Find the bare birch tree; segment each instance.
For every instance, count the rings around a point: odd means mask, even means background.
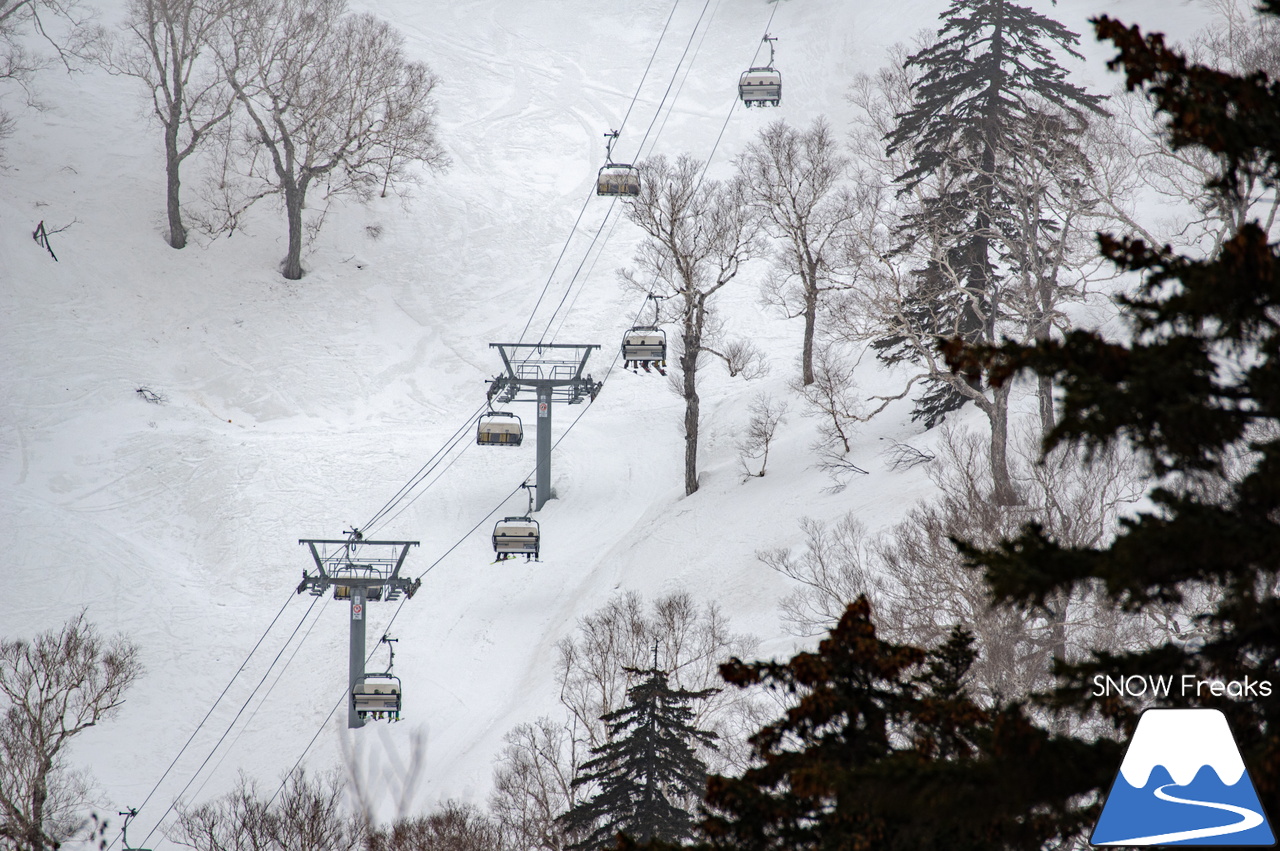
[[[840,287],[832,273],[841,233],[852,215],[852,198],[840,185],[847,162],[823,117],[819,117],[804,131],[795,130],[780,119],[766,127],[735,161],[751,203],[760,211],[766,231],[780,244],[775,254],[776,273],[766,280],[764,299],[788,318],[804,317],[804,326],[801,357],[801,384],[806,387],[815,381],[814,364],[815,333],[820,302],[826,292]]]
[[[281,269],[285,278],[295,280],[303,275],[301,257],[308,192],[321,181],[327,198],[348,193],[364,201],[385,185],[415,180],[415,166],[443,169],[449,160],[438,142],[434,90],[439,80],[425,64],[404,57],[404,37],[389,24],[367,13],[347,13],[345,0],[247,0],[231,15],[228,42],[222,57],[225,74],[248,119],[247,145],[235,160],[250,183],[226,209],[228,226],[233,228],[238,214],[256,199],[275,194],[282,199],[287,219],[288,249]],[[231,144],[241,137],[230,133]]]
[[[676,374],[679,391],[686,403],[683,424],[685,443],[685,494],[690,495],[698,490],[697,464],[700,406],[698,375],[704,354],[718,356],[735,375],[754,354],[742,345],[717,347],[717,325],[711,302],[719,291],[738,276],[743,264],[758,254],[759,221],[747,202],[746,189],[741,180],[726,182],[702,180],[703,163],[683,154],[673,162],[662,156],[653,157],[639,164],[643,177],[640,194],[628,202],[627,217],[647,234],[635,256],[636,269],[622,272],[624,282],[640,291],[649,293],[657,286],[675,294],[662,303],[663,318],[678,323]]]
[[[74,738],[117,712],[126,691],[142,673],[136,648],[122,636],[104,639],[81,612],[59,630],[42,633],[31,640],[9,639],[0,642],[0,844],[18,851],[43,851],[56,848],[73,835],[85,820],[80,810],[84,800],[68,792],[81,791],[66,762],[68,748]]]
[[[214,801],[194,808],[180,808],[178,821],[168,830],[169,838],[175,843],[200,851],[351,851],[366,846],[369,826],[363,814],[348,811],[343,803],[347,792],[344,778],[339,770],[310,777],[300,768],[288,776],[274,799],[264,799],[253,781],[242,775],[235,790]]]
[[[226,20],[239,0],[130,0],[125,26],[125,40],[104,37],[95,58],[110,72],[135,78],[147,87],[153,114],[161,126],[165,158],[166,180],[167,241],[173,249],[185,248],[188,234],[181,211],[181,165],[210,139],[212,131],[230,116],[236,101],[216,58],[217,41],[226,37]]]
[[[490,811],[511,839],[514,846],[525,851],[560,851],[580,837],[568,834],[559,817],[570,810],[588,790],[572,785],[582,758],[578,751],[580,744],[576,741],[568,724],[543,717],[534,722],[519,725],[506,734],[504,749],[495,762],[493,778],[494,784],[489,801]]]

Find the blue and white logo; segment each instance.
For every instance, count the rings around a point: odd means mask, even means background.
[[[1143,713],[1089,843],[1095,846],[1185,845],[1190,846],[1273,846],[1276,841],[1224,715],[1217,709],[1149,709]]]

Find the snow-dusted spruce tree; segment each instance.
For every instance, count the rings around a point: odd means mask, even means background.
[[[505,747],[494,764],[490,810],[521,849],[560,851],[582,837],[568,832],[558,818],[594,790],[571,784],[588,752],[608,740],[608,727],[599,719],[625,706],[627,692],[647,669],[657,648],[657,666],[669,672],[669,684],[695,692],[720,685],[719,664],[754,652],[755,638],[730,632],[729,625],[715,604],[699,605],[688,592],[678,591],[647,602],[636,592],[620,593],[594,612],[579,619],[574,634],[559,640],[556,678],[567,717],[562,721],[546,717],[515,727],[504,737]],[[694,704],[693,725],[717,734],[717,748],[700,753],[717,771],[743,767],[749,758],[744,738],[763,714],[753,694],[723,689]]]
[[[177,250],[186,246],[187,234],[181,211],[181,166],[232,113],[235,98],[216,59],[215,41],[225,36],[225,22],[238,0],[131,0],[124,26],[127,34],[123,43],[116,39],[104,39],[97,58],[111,72],[136,78],[147,87],[154,115],[162,127],[166,174],[167,242]]]
[[[724,360],[732,376],[751,369],[759,356],[752,347],[739,343],[717,347],[719,331],[711,305],[714,296],[737,276],[743,263],[758,254],[759,219],[747,200],[746,188],[740,178],[725,182],[703,179],[703,163],[685,154],[672,161],[660,155],[639,163],[642,176],[640,194],[627,203],[627,217],[647,234],[634,257],[637,269],[622,272],[624,283],[640,291],[666,290],[675,294],[664,303],[664,318],[679,324],[679,335],[675,341],[677,386],[685,402],[685,493],[689,496],[698,490],[697,468],[700,404],[697,381],[703,355],[712,354]]]
[[[136,647],[121,635],[105,639],[81,612],[58,630],[47,631],[30,640],[6,639],[0,642],[0,847],[10,851],[53,851],[75,834],[86,819],[82,810],[88,793],[81,778],[66,763],[73,738],[116,713],[127,690],[142,672]]]
[[[424,63],[406,59],[403,36],[389,24],[368,13],[348,13],[345,0],[244,0],[229,18],[229,36],[221,58],[226,76],[246,116],[248,145],[234,159],[250,183],[239,201],[228,204],[228,226],[234,226],[236,215],[258,198],[273,194],[282,197],[288,223],[288,247],[282,270],[284,277],[296,280],[302,277],[303,214],[312,185],[322,180],[326,197],[347,193],[363,200],[388,184],[414,180],[416,165],[436,169],[447,166],[447,157],[438,141],[434,90],[439,80]]]
[[[851,308],[874,314],[875,321],[857,320],[884,362],[925,365],[926,393],[917,400],[915,416],[931,426],[948,412],[971,400],[983,410],[991,423],[993,479],[999,501],[1010,505],[1019,501],[1005,462],[1009,387],[990,389],[955,378],[935,360],[937,339],[956,336],[967,341],[991,341],[1011,333],[1020,338],[1032,324],[1032,336],[1053,322],[1059,302],[1074,295],[1073,269],[1062,261],[1073,244],[1081,209],[1089,204],[1076,190],[1085,161],[1077,142],[1101,99],[1069,82],[1053,51],[1075,56],[1076,35],[1058,23],[1010,0],[955,0],[944,13],[937,39],[907,58],[902,72],[909,77],[910,98],[887,133],[887,157],[906,164],[895,180],[901,208],[884,252],[862,252],[862,261],[881,266],[906,265],[874,276]]]
[[[618,832],[642,842],[654,839],[673,843],[693,837],[693,821],[689,807],[703,795],[707,769],[695,750],[698,743],[709,747],[716,736],[694,726],[691,704],[712,694],[715,690],[689,691],[670,687],[666,671],[652,668],[631,671],[640,678],[627,692],[627,705],[601,718],[610,732],[606,741],[591,750],[593,758],[582,764],[573,785],[598,784],[598,791],[569,810],[561,819],[567,830],[586,836],[569,848],[575,851],[592,851],[613,847]]]
[[[801,357],[801,382],[804,388],[814,383],[814,344],[819,305],[825,292],[840,287],[833,278],[832,270],[837,242],[852,215],[852,198],[841,185],[847,160],[824,118],[816,118],[807,130],[798,130],[780,120],[768,125],[735,161],[751,204],[761,212],[766,231],[779,244],[775,254],[775,273],[767,279],[764,294],[766,301],[789,318],[804,317],[804,326]]]

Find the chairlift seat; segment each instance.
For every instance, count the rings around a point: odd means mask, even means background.
[[[757,105],[761,106],[770,105],[776,106],[780,105],[782,80],[780,72],[771,67],[753,67],[741,75],[739,85],[740,97],[746,106]]]
[[[481,416],[477,425],[477,445],[494,445],[517,446],[522,445],[523,431],[521,420],[514,413],[499,411],[492,411]]]
[[[512,554],[531,555],[535,558],[539,555],[540,530],[538,522],[528,517],[507,517],[495,524],[492,539],[495,553],[499,555]]]
[[[597,191],[598,196],[637,196],[640,192],[640,174],[638,168],[630,164],[623,164],[609,163],[602,167],[598,172]]]
[[[666,361],[666,341],[665,332],[655,327],[649,326],[631,328],[624,336],[622,347],[622,356],[625,361]]]
[[[378,712],[385,712],[398,716],[401,709],[401,688],[399,678],[385,675],[365,675],[352,689],[353,709],[362,717],[367,714]]]

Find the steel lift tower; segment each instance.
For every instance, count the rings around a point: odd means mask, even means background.
[[[348,728],[360,728],[366,723],[357,714],[352,693],[365,676],[366,605],[368,601],[394,601],[402,595],[410,599],[421,585],[421,579],[403,578],[398,574],[411,547],[420,545],[418,541],[365,541],[357,529],[344,540],[302,539],[298,543],[308,546],[317,568],[315,575],[304,572],[296,593],[308,591],[314,596],[322,596],[329,588],[333,589],[335,599],[350,599],[350,640],[348,706]]]
[[[498,349],[506,371],[491,380],[488,395],[489,402],[508,403],[518,400],[522,391],[532,393],[537,404],[537,461],[535,510],[540,510],[550,496],[551,417],[553,401],[579,405],[586,398],[594,400],[603,385],[584,372],[591,351],[600,348],[596,345],[529,343],[491,343],[489,347]]]

